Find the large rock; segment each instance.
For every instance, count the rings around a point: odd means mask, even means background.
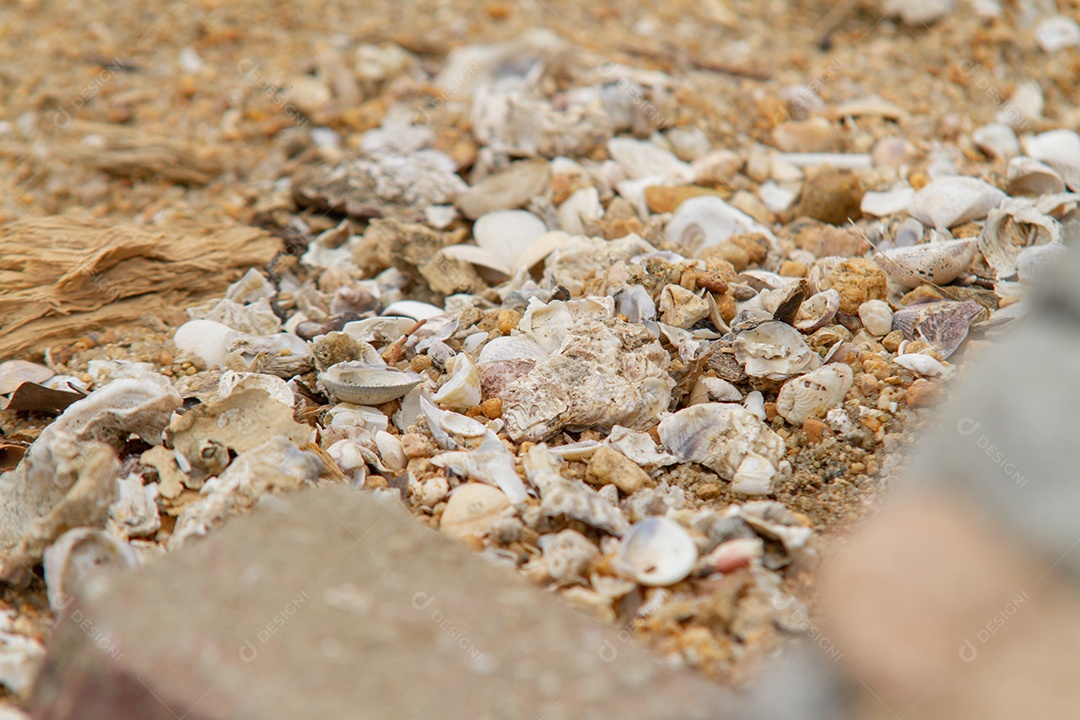
[[[236,519],[205,540],[119,579],[104,595],[68,607],[52,639],[49,658],[33,695],[34,717],[43,720],[138,718],[145,720],[348,718],[522,718],[723,718],[728,696],[705,680],[669,669],[621,634],[535,590],[511,572],[491,566],[467,548],[424,527],[395,504],[336,487],[303,492],[248,517]]]

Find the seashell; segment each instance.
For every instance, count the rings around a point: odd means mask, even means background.
[[[415,325],[415,321],[408,317],[383,316],[370,318],[346,323],[341,329],[342,332],[358,341],[375,344],[391,343],[396,341]]]
[[[581,293],[587,278],[599,274],[621,261],[627,261],[638,255],[656,251],[656,248],[639,236],[632,233],[616,240],[572,236],[559,248],[550,253],[545,262],[543,280],[545,287],[564,286],[572,295]]]
[[[336,364],[318,375],[317,385],[318,389],[330,395],[335,401],[363,405],[378,405],[401,397],[422,381],[421,377],[413,373],[400,371],[390,367],[373,366],[357,362],[347,362]]]
[[[888,334],[892,330],[893,312],[887,302],[880,300],[868,300],[860,305],[858,314],[867,332],[877,337],[881,337]]]
[[[695,405],[661,419],[658,431],[665,450],[683,462],[695,462],[703,465],[727,479],[731,479],[748,452],[755,452],[776,466],[782,457],[785,449],[784,440],[745,408],[734,404],[714,403]]]
[[[152,535],[160,529],[161,523],[156,500],[159,486],[155,483],[144,485],[140,476],[133,474],[117,479],[119,498],[109,506],[109,517],[130,537],[144,537]]]
[[[618,558],[635,580],[643,585],[657,587],[673,585],[688,577],[698,559],[698,550],[691,536],[681,525],[666,517],[648,517],[633,525],[624,536],[618,549]]]
[[[938,301],[905,307],[895,313],[893,320],[893,328],[901,331],[906,339],[911,340],[920,339],[933,345],[939,352],[943,359],[947,359],[960,345],[967,336],[969,327],[974,319],[985,311],[981,305],[973,301]]]
[[[735,357],[744,367],[746,373],[752,376],[780,380],[819,367],[822,358],[809,347],[798,330],[787,324],[775,321],[767,321],[753,328],[739,332],[734,343]]]
[[[764,397],[761,391],[755,390],[748,393],[743,400],[743,407],[757,418],[763,422],[767,421],[767,413],[765,408]]]
[[[1080,45],[1080,26],[1073,18],[1063,15],[1055,15],[1041,19],[1035,29],[1035,34],[1037,42],[1044,51],[1052,54],[1068,48]]]
[[[1080,136],[1074,130],[1058,129],[1031,136],[1026,136],[1023,143],[1027,155],[1036,160],[1046,163],[1059,172],[1070,190],[1080,191]]]
[[[777,242],[771,231],[746,214],[730,205],[720,198],[712,195],[704,195],[688,199],[678,206],[666,228],[667,235],[674,242],[689,256],[698,257],[704,248],[719,244],[735,235],[754,233],[766,236],[774,246]]]
[[[990,213],[978,240],[979,248],[988,264],[993,268],[999,279],[1011,278],[1017,271],[1016,265],[1020,252],[1029,247],[1061,242],[1061,226],[1058,221],[1041,211],[1032,201],[1025,198],[1010,198]]]
[[[471,358],[466,353],[459,353],[448,362],[445,370],[452,375],[433,396],[432,401],[445,407],[462,409],[478,406],[481,400],[481,378]]]
[[[330,456],[341,471],[350,478],[350,485],[357,484],[361,486],[367,475],[367,460],[358,441],[351,439],[343,439],[333,443],[326,449],[326,453]]]
[[[535,342],[549,355],[559,349],[562,344],[566,334],[574,321],[573,316],[566,302],[554,300],[545,304],[534,298],[530,298],[527,308],[518,324],[517,329]]]
[[[519,335],[512,335],[493,338],[482,347],[477,358],[477,364],[514,360],[530,360],[536,362],[546,359],[549,355],[542,347],[529,338]]]
[[[915,195],[915,190],[906,183],[887,191],[879,192],[868,191],[864,194],[860,202],[860,210],[864,215],[878,217],[885,217],[906,211],[910,206]]]
[[[701,376],[696,382],[688,397],[687,405],[692,405],[713,402],[741,402],[743,398],[741,391],[729,382],[721,378],[706,376]]]
[[[547,534],[540,537],[537,543],[543,553],[544,564],[551,578],[557,582],[564,582],[587,577],[590,565],[601,556],[596,545],[578,531],[571,529],[566,529],[556,534]]]
[[[1061,176],[1050,166],[1028,157],[1021,156],[1012,158],[1009,163],[1007,173],[1007,193],[1012,196],[1036,196],[1047,194],[1061,193],[1065,191],[1065,183]]]
[[[290,378],[310,370],[314,364],[313,354],[305,341],[292,333],[278,333],[268,336],[238,334],[228,346],[225,363],[229,369],[240,372],[263,373],[285,378]]]
[[[501,261],[503,265],[509,268],[517,268],[519,259],[532,243],[546,233],[548,229],[542,220],[531,212],[520,210],[500,210],[484,214],[477,219],[473,227],[473,234],[477,245],[486,250]]]
[[[552,253],[564,247],[571,242],[572,235],[562,231],[552,231],[544,234],[537,238],[518,256],[517,263],[514,267],[515,270],[530,269],[542,262]]]
[[[547,359],[538,363],[528,374],[510,383],[503,394],[503,416],[510,436],[516,443],[522,440],[541,441],[566,428],[592,428],[605,430],[617,424],[640,430],[651,427],[670,402],[674,381],[668,373],[669,355],[645,327],[591,314],[580,317],[569,330],[560,348]]]
[[[421,409],[428,421],[429,429],[437,443],[444,449],[455,450],[464,447],[476,447],[487,434],[487,428],[483,423],[460,414],[439,409],[421,395],[420,400]]]
[[[44,568],[50,608],[59,614],[75,599],[86,598],[104,589],[110,574],[117,571],[138,566],[138,560],[134,550],[126,543],[121,542],[104,530],[93,528],[81,527],[64,532],[44,553]]]
[[[384,431],[388,428],[388,421],[385,414],[373,408],[361,405],[356,405],[348,403],[341,403],[332,407],[327,411],[326,415],[329,422],[325,427],[329,431],[339,428],[360,428],[369,433]]]
[[[601,446],[601,442],[590,440],[587,440],[549,448],[551,454],[563,460],[578,461],[588,461],[592,456]]]
[[[753,452],[749,452],[743,459],[732,478],[731,490],[738,494],[751,496],[766,495],[772,491],[772,482],[778,470],[765,458]]]
[[[222,299],[218,301],[187,309],[188,316],[193,320],[197,319],[214,321],[225,325],[236,331],[258,335],[266,335],[281,331],[281,321],[276,315],[267,299],[261,299],[246,305],[227,299]]]
[[[550,181],[550,164],[543,160],[524,160],[511,163],[507,167],[487,176],[457,198],[456,203],[466,218],[474,220],[492,211],[522,207],[534,196],[543,194]]]
[[[706,301],[694,293],[678,285],[669,284],[665,286],[661,292],[660,301],[660,320],[666,324],[681,328],[688,328],[709,315],[709,307]]]
[[[577,190],[558,206],[557,219],[560,230],[579,236],[585,234],[582,218],[597,220],[601,219],[605,213],[602,205],[601,205],[597,188],[589,186]]]
[[[400,472],[404,470],[407,463],[407,460],[402,443],[397,437],[383,430],[381,430],[375,433],[375,443],[383,463],[386,467],[395,472]]]
[[[254,268],[250,268],[241,279],[228,286],[224,298],[243,305],[255,303],[261,300],[270,300],[277,294],[277,290],[267,277]]]
[[[978,148],[992,158],[1003,159],[1007,160],[1021,154],[1021,150],[1019,141],[1014,130],[1005,123],[992,123],[976,129],[972,134],[972,140]]]
[[[59,432],[71,433],[78,440],[93,439],[108,443],[116,448],[122,447],[132,433],[137,434],[143,441],[153,445],[161,445],[161,432],[168,423],[173,411],[181,405],[181,397],[164,376],[153,373],[137,378],[127,378],[114,381],[69,406],[52,425]]]
[[[907,369],[921,376],[928,377],[939,377],[945,374],[947,369],[941,362],[929,355],[918,353],[899,354],[893,361],[898,365]]]
[[[829,289],[813,295],[802,303],[796,316],[794,326],[802,332],[812,332],[828,324],[835,316],[840,307],[841,301],[839,293],[834,289]]]
[[[237,333],[231,328],[221,323],[211,320],[192,320],[178,327],[173,336],[173,342],[177,349],[195,356],[202,360],[209,367],[225,367],[227,352]]]
[[[764,548],[762,539],[757,537],[731,539],[723,542],[702,559],[707,565],[722,573],[728,573],[744,567],[750,567],[761,560]]]
[[[611,447],[619,452],[632,462],[647,472],[651,472],[658,468],[674,464],[678,461],[669,454],[660,450],[649,434],[641,432],[637,432],[621,426],[615,426],[609,435],[604,441],[604,445]]]
[[[998,206],[1006,195],[991,185],[975,178],[956,176],[949,176],[931,182],[916,193],[909,207],[909,214],[924,224],[944,230],[970,221],[984,218],[990,210]]]
[[[666,180],[685,183],[693,180],[695,174],[690,165],[679,159],[672,153],[651,142],[622,137],[616,137],[607,141],[607,147],[610,157],[624,169],[629,178],[636,179],[655,176]]]
[[[924,283],[939,285],[948,284],[969,270],[977,245],[976,239],[960,239],[926,243],[907,247],[894,248],[874,253],[874,259],[892,280],[906,288],[914,288]]]
[[[655,320],[657,316],[657,308],[648,291],[642,285],[632,285],[621,289],[614,295],[616,303],[616,309],[619,314],[625,316],[629,322],[639,324]]]
[[[500,489],[480,483],[466,483],[452,491],[440,520],[440,531],[451,537],[458,538],[475,537],[480,538],[487,534],[496,520],[502,516],[505,510],[511,506],[510,499]]]
[[[821,416],[841,403],[853,384],[853,371],[847,364],[832,363],[794,379],[787,381],[780,390],[776,402],[778,414],[794,426],[801,426],[806,419]]]
[[[541,499],[541,512],[544,517],[577,520],[615,536],[622,536],[628,528],[628,523],[619,510],[612,502],[580,481],[563,478],[559,470],[559,461],[543,444],[530,447],[521,457],[521,464],[529,480],[539,491]]]
[[[786,278],[776,273],[763,270],[752,269],[744,271],[738,275],[738,280],[759,292],[767,290],[779,290],[787,288],[792,282],[792,278]]]
[[[57,374],[46,366],[23,360],[16,359],[0,363],[0,395],[5,395],[14,392],[24,383],[42,383]]]
[[[400,316],[417,320],[429,320],[444,314],[445,310],[429,303],[410,300],[399,300],[388,305],[382,312],[383,317]],[[345,331],[349,332],[346,325]]]
[[[497,284],[508,280],[513,273],[512,267],[506,263],[504,258],[488,249],[472,245],[458,244],[441,248],[436,254],[470,263],[474,266],[481,277],[490,284]]]

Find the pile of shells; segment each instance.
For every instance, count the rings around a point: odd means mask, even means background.
[[[746,638],[793,630],[776,601],[785,580],[812,567],[820,518],[803,514],[804,498],[840,483],[874,489],[893,474],[918,413],[940,401],[957,362],[1021,316],[1028,287],[1078,230],[1078,136],[1067,129],[1006,139],[1025,150],[972,178],[935,156],[901,165],[875,161],[879,154],[782,152],[760,146],[737,161],[694,125],[665,126],[647,107],[669,107],[674,78],[609,64],[605,74],[547,64],[566,48],[534,38],[531,43],[454,51],[434,83],[449,89],[466,57],[484,57],[446,107],[394,106],[381,126],[325,155],[308,154],[279,209],[297,250],[266,274],[253,269],[218,302],[194,308],[172,337],[176,353],[199,370],[176,379],[139,364],[113,363],[90,369],[95,378],[0,480],[3,578],[18,583],[44,558],[52,597],[94,591],[96,575],[153,559],[253,508],[264,495],[330,481],[397,496],[421,519],[602,617],[646,633],[663,651],[723,676]],[[73,389],[51,358],[50,367],[17,361],[0,364],[0,394],[7,402],[26,385]],[[450,123],[468,117],[478,152],[464,159],[435,148],[427,122]],[[706,598],[722,591],[742,603],[720,624]],[[997,126],[972,133],[972,146],[989,148],[1013,131]],[[132,456],[130,435],[146,443]]]

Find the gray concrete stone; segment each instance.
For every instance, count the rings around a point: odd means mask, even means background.
[[[669,669],[629,639],[532,587],[515,574],[490,565],[472,551],[424,527],[397,505],[339,488],[305,491],[245,518],[237,518],[203,541],[121,578],[103,596],[68,606],[52,640],[50,656],[33,695],[34,717],[43,720],[154,720],[404,718],[580,719],[585,718],[724,718],[730,697],[701,677]]]

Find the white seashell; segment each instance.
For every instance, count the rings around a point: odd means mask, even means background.
[[[628,177],[634,179],[655,176],[662,180],[685,182],[693,181],[695,173],[689,164],[679,159],[672,153],[651,142],[629,138],[618,137],[608,140],[607,145],[608,153],[613,160],[623,167]]]
[[[860,319],[868,333],[879,338],[891,332],[893,314],[892,308],[883,300],[868,300],[860,305],[858,312]]]
[[[678,285],[669,284],[665,286],[661,292],[660,301],[660,318],[663,323],[681,328],[688,328],[709,315],[709,307],[706,301],[694,293]]]
[[[108,443],[114,447],[121,447],[132,432],[151,445],[161,445],[161,434],[173,413],[182,403],[180,396],[165,376],[154,373],[135,379],[116,380],[96,390],[86,397],[70,405],[52,425],[59,432],[69,433],[80,440],[93,439]]]
[[[383,463],[387,467],[396,472],[404,471],[407,461],[402,443],[397,437],[385,431],[381,430],[375,433],[375,442]]]
[[[591,440],[586,440],[574,443],[548,448],[551,454],[563,460],[576,461],[588,461],[596,451],[596,450],[602,446],[599,441]]]
[[[793,325],[802,332],[812,332],[828,324],[835,316],[841,305],[841,299],[837,290],[829,289],[812,295],[801,304]]]
[[[360,342],[373,343],[391,343],[397,340],[415,324],[414,319],[407,317],[375,317],[346,323],[340,331]]]
[[[690,393],[687,405],[692,405],[713,402],[741,402],[743,398],[741,391],[729,382],[718,377],[702,376],[696,382]]]
[[[915,195],[909,208],[909,213],[922,223],[941,229],[947,229],[969,221],[983,219],[990,210],[998,206],[1006,195],[991,185],[975,178],[956,176],[950,176],[933,181],[918,191]]]
[[[1063,15],[1055,15],[1041,20],[1035,28],[1035,35],[1038,43],[1045,52],[1052,54],[1064,49],[1080,45],[1080,27],[1074,19]]]
[[[776,466],[782,457],[785,449],[784,440],[745,408],[734,404],[713,403],[692,406],[664,418],[660,423],[658,431],[665,450],[683,462],[697,462],[730,480],[748,452],[755,452]]]
[[[329,394],[338,402],[350,403],[358,405],[378,405],[401,397],[422,382],[422,378],[414,373],[400,371],[390,367],[373,366],[357,362],[343,362],[335,365],[318,375],[317,386],[320,390]]]
[[[209,367],[225,367],[228,349],[236,336],[236,332],[231,328],[221,323],[210,320],[191,320],[178,328],[174,334],[173,341],[178,350],[191,354],[199,358]]]
[[[961,239],[941,241],[884,250],[874,254],[874,259],[895,283],[907,288],[914,288],[924,283],[939,285],[948,284],[969,270],[977,245],[976,239]]]
[[[730,205],[720,198],[712,195],[704,195],[686,200],[678,206],[666,228],[668,237],[682,248],[688,256],[698,256],[704,248],[721,243],[734,235],[750,233],[758,233],[766,236],[775,245],[776,241],[771,231],[746,214]]]
[[[1025,136],[1023,143],[1028,156],[1049,165],[1060,173],[1069,189],[1075,191],[1080,190],[1080,136],[1074,130],[1058,129],[1031,136]]]
[[[865,215],[879,217],[884,217],[904,212],[910,206],[916,191],[911,187],[905,184],[887,191],[877,192],[868,191],[864,194],[860,203],[860,210]]]
[[[118,479],[119,498],[110,505],[109,514],[113,521],[130,537],[143,537],[152,535],[160,529],[161,523],[156,500],[159,486],[155,483],[144,486],[140,476],[132,474]]]
[[[521,464],[529,480],[539,491],[541,498],[541,512],[545,517],[575,519],[616,536],[622,536],[628,528],[628,523],[617,507],[608,499],[580,481],[565,479],[560,473],[558,460],[545,445],[541,444],[532,447],[521,456]]]
[[[667,518],[653,516],[634,524],[624,536],[619,546],[618,557],[635,580],[644,585],[658,587],[673,585],[688,577],[698,558],[698,550],[691,536],[681,525]]]
[[[375,409],[370,407],[348,403],[339,403],[327,411],[329,422],[326,428],[361,428],[370,433],[387,430],[388,425],[386,415]]]
[[[78,597],[86,598],[104,589],[111,573],[136,566],[139,562],[133,549],[103,530],[93,528],[81,527],[64,532],[44,553],[44,568],[50,608],[59,613]]]
[[[400,316],[417,320],[428,320],[442,315],[446,312],[443,309],[431,304],[412,300],[399,300],[392,303],[385,308],[381,314],[386,317]]]
[[[972,140],[978,148],[991,157],[999,159],[1008,159],[1020,155],[1021,150],[1019,141],[1014,130],[1005,123],[992,123],[978,128],[972,133]]]
[[[743,407],[762,422],[766,422],[767,414],[765,407],[764,397],[761,391],[755,390],[748,393],[743,400]]]
[[[1016,263],[1021,252],[1028,247],[1059,243],[1062,235],[1060,223],[1040,210],[1031,200],[1024,198],[1009,198],[990,213],[978,240],[979,248],[988,264],[993,268],[999,279],[1011,278],[1017,271]]]
[[[482,278],[491,284],[496,284],[506,281],[513,273],[512,266],[508,265],[503,257],[486,248],[479,247],[475,245],[458,244],[445,247],[439,250],[436,254],[464,261],[474,265]]]
[[[791,326],[777,321],[767,321],[752,329],[739,332],[734,344],[736,359],[743,364],[746,374],[756,377],[765,377],[779,380],[814,369],[821,364],[821,357],[809,347],[798,330]]]
[[[920,353],[899,354],[893,361],[897,364],[921,376],[930,377],[940,377],[946,373],[946,367],[939,361],[931,356]]]
[[[452,375],[432,398],[433,402],[445,407],[460,409],[478,406],[481,400],[481,383],[480,376],[471,358],[464,353],[460,353],[447,362],[446,369]]]
[[[853,382],[853,372],[848,365],[841,363],[831,363],[799,377],[788,381],[783,385],[777,397],[777,412],[794,426],[801,426],[806,419],[823,415],[829,410],[842,403]]]
[[[772,483],[777,471],[767,459],[750,451],[744,458],[733,476],[731,490],[736,493],[749,496],[766,495],[772,491]]]
[[[677,462],[676,458],[658,448],[651,436],[646,433],[634,431],[621,426],[615,426],[603,444],[616,450],[647,472],[651,472],[657,468],[671,465]]]
[[[421,395],[420,404],[423,414],[427,417],[432,435],[438,444],[445,449],[454,450],[464,447],[473,447],[479,444],[488,432],[487,428],[483,423],[460,414],[439,409]]]
[[[632,323],[642,323],[655,320],[657,316],[657,308],[648,291],[642,285],[632,285],[619,290],[615,296],[617,312],[625,317]]]
[[[553,300],[545,304],[533,297],[529,299],[527,308],[516,328],[535,342],[548,355],[558,350],[574,321],[571,311],[566,302]]]
[[[240,372],[263,373],[277,376],[281,378],[291,378],[313,368],[314,358],[308,343],[292,333],[277,333],[269,336],[238,334],[229,345],[225,363],[230,370]]]
[[[597,220],[603,217],[604,209],[600,202],[598,190],[594,187],[588,186],[577,190],[559,205],[557,212],[557,218],[560,230],[579,236],[585,234],[582,218]]]
[[[511,268],[517,267],[519,258],[533,242],[549,231],[541,219],[532,213],[524,210],[501,210],[484,214],[477,219],[473,228],[473,234],[477,244],[502,260],[503,264]]]
[[[566,246],[574,236],[562,231],[552,231],[544,234],[534,240],[518,257],[514,270],[529,269],[544,261],[550,254]]]
[[[477,359],[477,364],[513,360],[525,360],[540,361],[547,358],[549,354],[539,345],[535,341],[520,335],[513,335],[494,338],[485,344],[481,349]]]
[[[760,185],[758,191],[758,195],[764,205],[771,211],[775,213],[782,213],[792,206],[798,197],[798,192],[770,181],[768,181]]]
[[[1060,174],[1047,164],[1028,157],[1021,156],[1012,158],[1009,163],[1007,171],[1007,192],[1012,196],[1037,196],[1047,194],[1063,193],[1066,188],[1065,183]]]
[[[596,545],[578,531],[571,529],[565,529],[558,533],[542,535],[537,542],[543,554],[544,564],[553,581],[562,582],[587,577],[589,568],[593,561],[600,557],[600,552]]]
[[[481,483],[466,483],[451,492],[449,499],[440,520],[440,531],[453,538],[483,537],[511,504],[510,499],[500,489]]]

